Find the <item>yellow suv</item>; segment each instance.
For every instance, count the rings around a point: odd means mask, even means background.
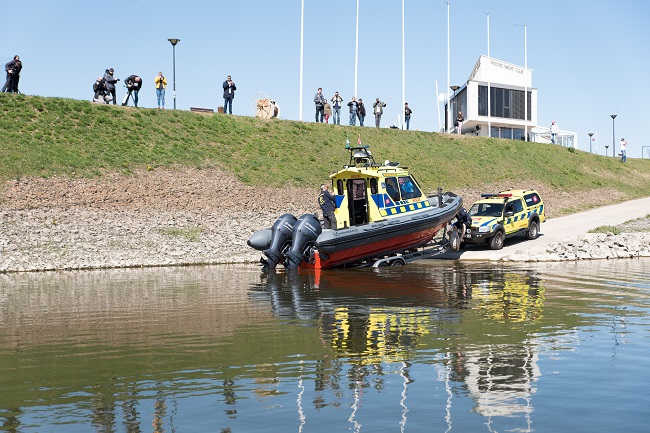
[[[497,250],[503,247],[505,238],[521,233],[525,235],[527,239],[535,239],[539,236],[540,224],[546,220],[543,201],[536,190],[508,190],[493,194],[481,194],[482,199],[474,203],[469,212],[472,220],[471,229],[466,231],[463,242],[468,243],[489,243],[490,249]]]

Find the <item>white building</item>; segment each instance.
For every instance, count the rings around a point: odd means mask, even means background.
[[[465,118],[461,128],[463,134],[522,140],[527,136],[529,141],[552,143],[548,125],[544,127],[537,126],[537,89],[532,87],[532,70],[496,59],[481,55],[478,60],[466,83],[454,90],[450,97],[451,112],[448,113],[447,101],[445,104],[445,131],[455,131],[457,114],[460,110]],[[557,143],[567,147],[577,147],[577,135],[572,132],[560,130],[557,139]]]

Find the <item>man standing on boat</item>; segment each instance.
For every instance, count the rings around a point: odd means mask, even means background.
[[[336,202],[334,196],[330,193],[326,184],[321,184],[321,192],[318,197],[318,202],[321,208],[323,215],[324,222],[323,229],[337,229],[337,223],[334,211],[336,207]]]

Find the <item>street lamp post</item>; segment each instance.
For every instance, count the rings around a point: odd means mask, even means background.
[[[453,92],[451,101],[449,105],[448,109],[451,114],[451,118],[453,121],[453,119],[456,115],[457,103],[455,99],[456,93],[456,92],[459,88],[459,86],[457,85],[453,85],[449,87]],[[454,109],[452,110],[451,108],[453,105]],[[454,122],[456,121],[452,122],[452,125],[456,123]]]
[[[613,123],[613,127],[612,146],[613,150],[612,153],[612,157],[615,157],[615,130],[614,119],[618,116],[615,114],[611,114],[610,116],[612,119]]]
[[[590,151],[591,154],[592,152],[592,137],[594,134],[593,132],[589,132],[588,135],[590,137],[589,141],[590,147],[589,145]]]
[[[173,50],[173,95],[174,111],[176,108],[176,90],[175,81],[176,83],[175,76],[175,48],[176,44],[181,40],[176,38],[171,38],[167,40],[172,44]]]

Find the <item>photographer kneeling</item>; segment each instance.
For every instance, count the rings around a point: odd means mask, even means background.
[[[141,88],[142,84],[142,80],[139,76],[135,75],[131,75],[125,79],[125,84],[128,90],[123,101],[122,106],[127,106],[129,97],[133,94],[134,104],[136,108],[138,105],[138,93]]]

